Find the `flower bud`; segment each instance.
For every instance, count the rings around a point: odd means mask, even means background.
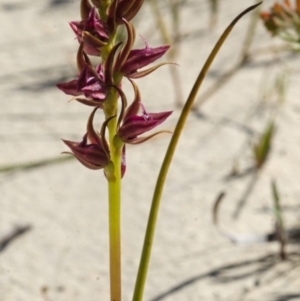
[[[145,0],[120,0],[116,9],[116,15],[118,19],[122,19],[123,18],[129,21],[133,19],[140,9],[144,1]]]

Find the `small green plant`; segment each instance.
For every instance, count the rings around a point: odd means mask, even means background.
[[[255,165],[257,169],[261,169],[264,164],[265,163],[271,148],[272,139],[274,134],[274,120],[270,121],[262,135],[260,137],[258,141],[253,147],[253,153],[255,161]]]
[[[229,178],[235,178],[244,175],[251,174],[250,182],[248,184],[239,200],[235,210],[232,216],[235,219],[237,219],[251,194],[255,186],[259,179],[264,166],[270,153],[274,135],[274,120],[269,121],[264,131],[260,136],[255,144],[251,148],[253,156],[253,165],[245,171],[241,173],[238,171],[236,165],[234,165],[230,174]]]

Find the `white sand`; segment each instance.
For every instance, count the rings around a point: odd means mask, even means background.
[[[258,50],[277,44],[260,24],[252,47],[253,59],[201,107],[204,118],[191,114],[177,150],[164,191],[144,300],[206,300],[300,300],[299,255],[291,257],[294,261],[280,263],[277,256],[279,247],[277,243],[242,245],[234,245],[221,235],[212,224],[212,205],[219,191],[226,189],[227,195],[221,207],[220,216],[222,227],[237,234],[262,234],[273,230],[273,216],[262,209],[272,206],[270,180],[276,178],[284,206],[295,206],[283,212],[288,227],[299,223],[300,129],[299,57],[285,54],[262,53]],[[47,287],[49,300],[58,301],[109,301],[107,215],[107,187],[102,172],[91,172],[74,160],[68,162],[22,172],[0,174],[0,237],[11,231],[14,225],[32,224],[32,230],[12,242],[0,255],[0,301],[42,301],[41,288]],[[67,22],[79,19],[78,0],[50,7],[50,1],[0,0],[1,35],[0,46],[1,75],[0,88],[2,99],[0,126],[1,146],[0,165],[31,162],[54,157],[66,149],[60,139],[80,140],[84,132],[90,109],[74,102],[67,103],[68,98],[54,87],[55,83],[72,79],[75,73],[75,55],[78,45]],[[131,299],[155,179],[169,140],[169,136],[162,136],[139,146],[127,147],[127,172],[123,182],[122,224],[123,272],[123,301]],[[190,0],[182,10],[181,23],[182,33],[200,33],[183,41],[177,60],[185,98],[200,68],[221,32],[233,18],[253,1],[226,0],[222,2],[217,26],[213,31],[208,28],[208,6],[206,0]],[[273,80],[283,72],[288,76],[289,83],[284,102],[276,117],[276,133],[271,155],[238,220],[232,220],[232,214],[251,179],[251,175],[231,181],[224,181],[236,160],[241,171],[253,164],[250,146],[264,129],[276,100]],[[174,95],[168,67],[163,67],[153,74],[138,81],[146,107],[151,112],[174,109],[174,113],[162,128],[174,128],[180,111],[174,105]],[[218,80],[219,76],[236,63],[250,18],[249,14],[236,26],[215,62],[203,86],[203,91]],[[137,32],[149,40],[150,45],[160,45],[159,34],[153,35],[156,24],[146,3],[139,20]],[[289,246],[288,251],[299,251],[299,245]],[[262,96],[263,91],[271,91],[265,101]],[[267,0],[263,7],[268,7],[273,1]]]

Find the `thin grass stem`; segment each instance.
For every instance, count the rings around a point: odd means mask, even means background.
[[[225,30],[221,36],[207,59],[196,80],[182,111],[172,137],[159,174],[154,192],[146,231],[142,253],[133,296],[133,301],[142,301],[145,284],[149,265],[155,230],[159,207],[162,194],[168,171],[180,136],[199,89],[213,61],[224,42],[237,22],[247,13],[255,8],[260,4],[256,4],[248,8],[235,18]]]

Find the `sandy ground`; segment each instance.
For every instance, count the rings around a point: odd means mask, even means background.
[[[234,300],[269,300],[275,301],[300,300],[300,268],[299,245],[288,245],[289,260],[281,262],[278,256],[279,243],[233,244],[216,229],[212,222],[212,206],[219,192],[225,190],[227,194],[220,208],[220,221],[223,229],[239,235],[262,234],[273,231],[271,180],[276,179],[280,192],[287,228],[299,224],[300,126],[299,59],[296,55],[270,51],[270,47],[279,44],[259,25],[251,50],[252,58],[231,80],[190,116],[176,153],[165,188],[144,300],[187,300],[191,301]],[[15,226],[30,225],[31,229],[11,242],[0,253],[0,301],[7,301],[97,301],[109,300],[108,268],[107,201],[106,183],[101,172],[93,172],[84,168],[74,160],[21,171],[0,173],[0,239],[9,234]],[[0,0],[1,39],[0,44],[0,91],[2,98],[0,121],[1,150],[0,167],[12,164],[34,163],[40,160],[54,158],[66,149],[60,139],[80,140],[84,132],[90,109],[74,102],[67,103],[68,98],[55,88],[56,83],[72,79],[75,73],[75,54],[78,46],[67,23],[72,20],[78,20],[78,1],[56,1]],[[169,140],[169,136],[162,136],[139,146],[128,147],[128,168],[123,183],[122,223],[123,301],[131,299],[149,207],[156,176]],[[182,92],[185,99],[204,60],[225,26],[252,1],[227,0],[222,2],[217,25],[214,29],[209,29],[208,4],[203,0],[191,0],[181,9],[181,31],[184,36],[177,59]],[[138,81],[144,102],[150,112],[174,109],[174,113],[163,127],[173,129],[179,114],[168,66],[147,77]],[[232,219],[238,203],[253,180],[253,173],[226,181],[235,164],[241,173],[254,164],[250,146],[259,137],[271,116],[276,116],[276,132],[271,154],[238,218]],[[235,28],[208,75],[202,90],[207,89],[237,62],[250,16],[246,16]],[[153,34],[156,24],[146,3],[137,22],[138,32],[154,46],[160,45],[159,33]],[[284,100],[279,107],[274,80],[284,74],[288,83]],[[264,7],[268,7],[273,1],[265,1]],[[168,11],[162,11],[169,21]],[[41,293],[47,289],[46,297]]]

